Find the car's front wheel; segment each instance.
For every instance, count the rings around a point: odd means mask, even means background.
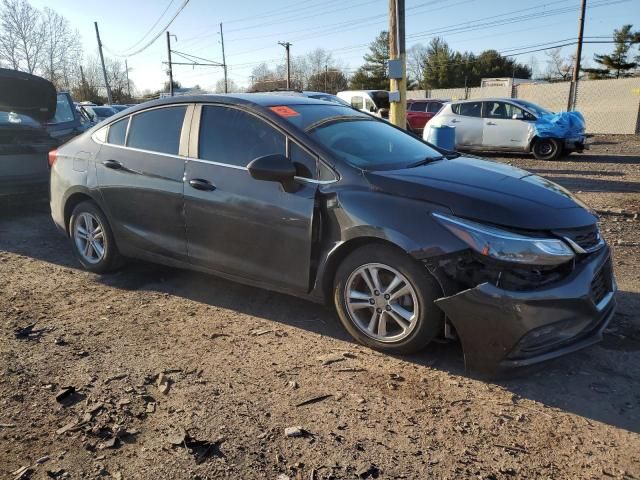
[[[110,271],[118,267],[121,260],[110,226],[106,217],[99,207],[90,201],[84,201],[75,206],[70,219],[69,232],[73,250],[75,255],[85,269],[95,273],[102,273]]]
[[[532,152],[535,158],[539,160],[555,160],[561,155],[562,151],[562,145],[558,140],[550,138],[537,138],[532,146]]]
[[[347,331],[359,342],[372,348],[391,353],[412,353],[421,349],[440,332],[443,324],[443,313],[432,303],[442,295],[438,284],[425,268],[398,249],[387,245],[371,244],[357,249],[347,256],[337,270],[334,286],[334,302],[341,321]]]

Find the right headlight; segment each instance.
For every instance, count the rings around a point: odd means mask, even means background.
[[[574,258],[574,253],[570,247],[560,239],[552,238],[538,238],[519,234],[452,216],[436,212],[432,214],[442,225],[480,254],[502,261],[533,265],[558,265],[566,262]]]

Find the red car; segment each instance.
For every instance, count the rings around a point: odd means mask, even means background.
[[[407,120],[412,129],[418,134],[422,134],[426,124],[441,108],[445,102],[444,100],[428,99],[411,99],[407,101]]]

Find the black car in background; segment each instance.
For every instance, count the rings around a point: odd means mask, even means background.
[[[361,343],[388,353],[410,353],[424,348],[436,337],[460,338],[469,370],[491,375],[504,368],[532,364],[589,346],[602,338],[602,332],[613,315],[615,286],[608,247],[600,236],[595,215],[563,188],[539,176],[510,166],[442,152],[384,121],[346,106],[297,96],[248,94],[240,95],[176,97],[150,102],[119,113],[51,154],[51,211],[54,222],[70,238],[73,251],[86,270],[99,273],[117,268],[125,256],[207,272],[245,283],[333,304],[346,330]]]
[[[48,152],[86,130],[86,126],[81,120],[68,93],[64,92],[56,93],[55,86],[45,79],[25,73],[6,69],[0,69],[0,195],[37,192],[46,192],[49,179]]]

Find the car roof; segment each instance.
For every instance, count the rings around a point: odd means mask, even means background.
[[[518,99],[509,98],[505,97],[489,97],[485,98],[478,98],[462,100],[452,100],[448,102],[452,104],[459,103],[464,103],[482,101],[504,101],[508,102],[513,101],[517,101]]]
[[[446,102],[447,100],[435,98],[424,98],[420,99],[407,99],[408,104],[409,103],[418,102]]]
[[[168,97],[139,104],[129,110],[128,113],[154,106],[188,103],[207,103],[212,102],[229,104],[234,105],[240,105],[264,107],[288,105],[301,105],[305,104],[326,105],[327,101],[310,98],[305,96],[265,93],[240,93],[238,94],[212,94],[184,95]]]

